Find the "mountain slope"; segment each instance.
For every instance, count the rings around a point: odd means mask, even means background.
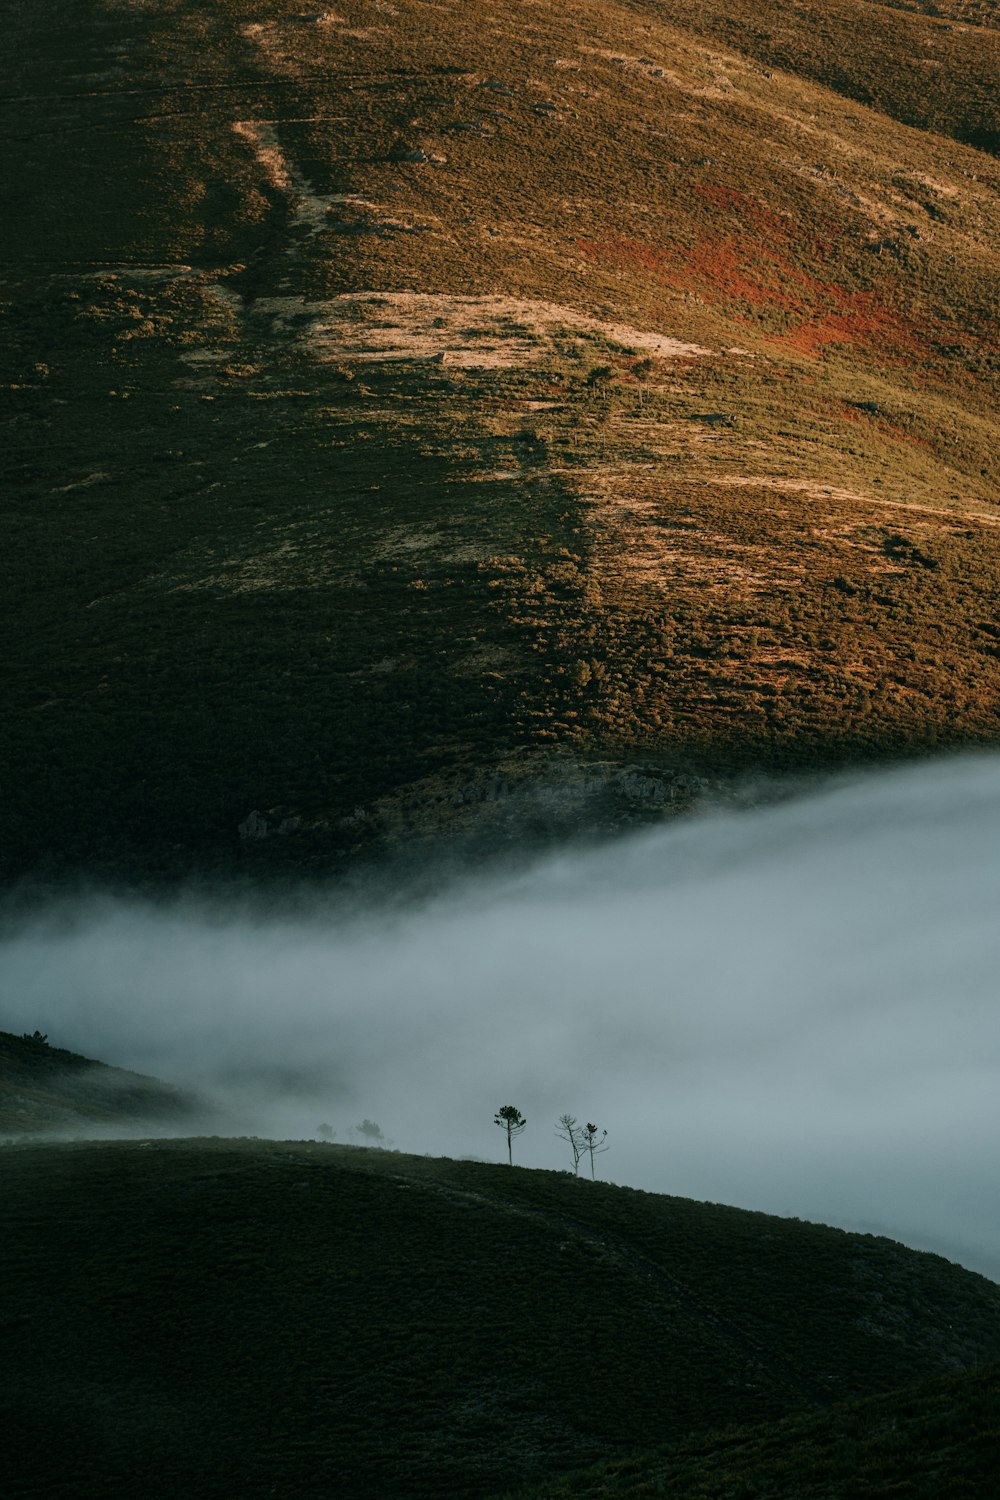
[[[872,0],[827,0],[821,5],[744,0],[718,5],[695,5],[686,0],[632,1],[637,13],[667,20],[725,47],[812,80],[905,124],[951,137],[996,155],[1000,147],[1000,106],[995,83],[1000,70],[1000,39],[996,6],[985,1],[946,0],[942,3],[882,5]]]
[[[881,1239],[541,1172],[312,1144],[215,1140],[11,1147],[0,1154],[7,1225],[3,1250],[8,1306],[2,1360],[10,1491],[22,1495],[134,1494],[137,1472],[148,1495],[269,1495],[275,1486],[297,1495],[482,1495],[721,1426],[774,1419],[1000,1357],[1000,1290],[979,1276]]]
[[[995,1491],[997,1456],[996,1412],[1000,1387],[1000,1369],[993,1367],[860,1402],[850,1402],[818,1415],[798,1416],[760,1428],[713,1434],[655,1455],[646,1455],[547,1482],[543,1488],[520,1492],[523,1500],[615,1495],[619,1500],[660,1494],[696,1495],[707,1500],[731,1500],[752,1495],[753,1500],[832,1500],[849,1494],[855,1500],[872,1500],[888,1494],[904,1494],[914,1500],[934,1500],[942,1494],[985,1500]]]
[[[115,1128],[134,1130],[170,1124],[175,1128],[190,1126],[195,1116],[204,1117],[204,1105],[190,1095],[148,1077],[116,1068],[48,1044],[39,1033],[23,1037],[0,1031],[0,1134],[24,1135]]]
[[[172,878],[184,872],[330,871],[365,850],[486,824],[493,839],[659,812],[730,776],[998,740],[997,335],[998,162],[949,135],[988,129],[982,79],[993,76],[996,34],[843,0],[772,24],[783,62],[765,68],[746,13],[638,4],[515,4],[500,22],[486,7],[354,1],[326,13],[224,0],[140,7],[90,0],[73,14],[46,0],[13,13],[2,128],[17,151],[4,202],[8,380],[8,626],[19,646],[7,669],[3,862],[6,876]],[[947,95],[918,87],[909,56],[920,37],[943,49]],[[879,62],[871,106],[834,92],[833,63],[863,80]]]

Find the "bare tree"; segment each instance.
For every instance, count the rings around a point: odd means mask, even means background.
[[[512,1165],[512,1144],[513,1138],[519,1135],[524,1129],[527,1122],[514,1105],[505,1105],[498,1110],[494,1118],[494,1123],[505,1132],[507,1141],[509,1165]]]
[[[585,1149],[584,1137],[585,1133],[582,1127],[578,1125],[576,1117],[564,1113],[558,1118],[556,1132],[557,1136],[569,1144],[573,1158],[574,1174],[578,1174],[580,1161]]]
[[[592,1180],[595,1175],[595,1164],[594,1159],[597,1154],[601,1154],[610,1148],[604,1144],[607,1136],[607,1130],[600,1131],[596,1124],[588,1122],[582,1132],[583,1142],[582,1151],[589,1155],[592,1175]]]

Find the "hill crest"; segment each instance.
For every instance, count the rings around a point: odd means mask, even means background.
[[[151,1140],[7,1147],[0,1155],[7,1211],[6,1278],[33,1319],[2,1346],[19,1377],[0,1383],[19,1430],[35,1431],[39,1412],[57,1413],[62,1454],[83,1451],[103,1494],[127,1494],[139,1455],[149,1458],[151,1494],[231,1494],[234,1475],[250,1496],[265,1495],[279,1471],[298,1495],[326,1494],[334,1471],[344,1494],[481,1495],[707,1428],[773,1419],[1000,1357],[1000,1287],[942,1260],[881,1239],[537,1171],[302,1142]],[[186,1444],[162,1449],[162,1413],[185,1419]],[[60,1465],[58,1441],[39,1469],[52,1478]],[[95,1405],[107,1411],[96,1438]],[[88,1385],[77,1377],[86,1350]]]

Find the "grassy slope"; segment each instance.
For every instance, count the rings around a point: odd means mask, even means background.
[[[943,1494],[963,1500],[986,1500],[995,1493],[998,1451],[997,1412],[1000,1395],[1000,1368],[996,1366],[896,1393],[845,1404],[827,1413],[794,1417],[763,1427],[709,1435],[651,1455],[616,1462],[519,1492],[519,1500],[564,1500],[612,1496],[625,1500],[656,1496],[697,1497],[701,1500],[836,1500],[882,1500],[888,1496],[906,1496],[908,1500],[935,1500]]]
[[[982,1278],[885,1240],[537,1172],[302,1143],[183,1141],[6,1148],[0,1155],[6,1222],[3,1249],[7,1313],[0,1355],[10,1493],[24,1496],[135,1495],[191,1496],[240,1495],[479,1496],[714,1428],[770,1420],[1000,1358],[1000,1291]]]
[[[997,26],[997,8],[987,0],[946,0],[921,14],[917,6],[888,7],[870,0],[825,0],[821,7],[799,0],[787,5],[768,0],[726,0],[726,4],[695,4],[688,0],[630,0],[637,13],[666,17],[699,35],[777,67],[789,69],[910,126],[942,134],[995,153],[1000,149],[1000,105],[995,84],[1000,65],[1000,37],[989,32]]]
[[[142,1128],[144,1122],[170,1123],[175,1128],[184,1121],[190,1129],[191,1117],[200,1110],[198,1100],[156,1080],[104,1064],[32,1038],[0,1032],[0,1132],[38,1133],[89,1128]]]
[[[239,868],[326,869],[369,843],[475,816],[497,771],[515,787],[560,765],[639,763],[707,775],[909,753],[937,744],[997,741],[999,689],[995,246],[1000,227],[997,161],[951,137],[990,127],[981,83],[994,69],[997,34],[846,0],[768,20],[780,64],[748,34],[750,8],[516,2],[502,23],[485,7],[401,0],[392,13],[352,0],[317,22],[286,0],[133,6],[93,0],[73,10],[45,0],[12,8],[3,129],[16,150],[3,204],[9,411],[3,461],[15,495],[4,552],[7,661],[2,858],[5,873],[144,875]],[[655,358],[652,371],[633,373],[649,332],[698,344],[707,354]],[[283,836],[241,841],[237,828],[253,808]],[[915,37],[945,65],[914,74]],[[455,297],[517,298],[507,312]],[[371,291],[395,295],[384,304],[333,300]]]

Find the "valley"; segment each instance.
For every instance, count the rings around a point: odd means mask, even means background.
[[[1,1490],[13,1500],[641,1497],[716,1500],[990,1500],[996,1490],[1000,1288],[927,1246],[993,1274],[996,749],[1000,741],[1000,93],[996,0],[509,0],[344,0],[315,11],[279,0],[8,0],[0,73],[0,432],[3,715],[0,719],[0,1192]],[[578,1090],[609,1123],[617,1185],[551,1169],[551,1102]],[[534,1124],[521,1161],[494,1165],[493,1108],[513,1095]]]

